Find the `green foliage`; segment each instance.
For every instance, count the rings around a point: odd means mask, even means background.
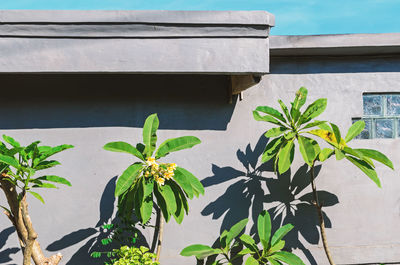
[[[105,150],[128,153],[140,159],[142,161],[131,164],[119,177],[116,184],[115,195],[119,198],[118,208],[120,213],[124,213],[127,216],[131,216],[133,211],[142,224],[146,224],[150,219],[152,214],[154,200],[160,209],[167,223],[172,216],[179,224],[183,221],[184,213],[188,214],[188,205],[187,198],[191,199],[205,193],[204,189],[200,181],[188,171],[180,167],[173,163],[159,163],[157,160],[173,152],[193,147],[201,142],[197,137],[191,136],[186,136],[165,140],[156,151],[157,133],[159,122],[157,114],[152,114],[146,120],[143,127],[143,143],[136,144],[136,147],[124,142],[115,142],[107,143],[104,147]]]
[[[104,256],[108,257],[108,261],[105,262],[105,264],[110,264],[111,258],[115,255],[111,247],[112,243],[117,243],[119,246],[124,245],[131,247],[135,246],[138,236],[138,230],[135,226],[135,223],[131,220],[123,219],[116,223],[103,224],[101,227],[101,234],[105,236],[99,240],[103,249],[108,249],[108,251],[94,251],[90,253],[91,257],[96,258],[100,258]]]
[[[150,253],[148,248],[141,246],[139,248],[126,246],[122,246],[118,249],[114,249],[108,256],[111,258],[111,263],[106,262],[106,265],[157,265],[160,263],[153,260],[157,257],[154,253]],[[94,255],[92,252],[92,257],[99,258],[101,254],[95,253]]]
[[[359,121],[353,124],[349,129],[344,139],[337,125],[324,121],[312,120],[322,113],[326,109],[327,103],[326,99],[318,99],[308,106],[303,113],[300,108],[306,103],[307,93],[307,88],[301,87],[297,93],[289,111],[285,104],[279,100],[280,105],[283,113],[271,107],[263,106],[257,107],[253,112],[254,118],[258,121],[265,121],[278,126],[270,129],[266,132],[265,136],[273,139],[268,143],[262,156],[262,162],[266,162],[273,159],[275,171],[282,174],[289,169],[293,161],[295,150],[295,144],[298,143],[300,152],[305,162],[311,167],[317,161],[323,162],[334,154],[337,160],[345,159],[349,161],[362,171],[380,187],[381,185],[374,166],[373,160],[377,161],[393,169],[393,164],[386,156],[378,151],[369,149],[353,149],[348,146],[348,142],[361,133],[365,126],[364,121]],[[323,140],[331,147],[322,149],[316,140],[306,136],[311,135]],[[316,129],[307,130],[314,127]]]
[[[61,145],[53,147],[47,146],[40,146],[40,141],[35,141],[27,146],[23,146],[10,136],[3,135],[4,141],[12,147],[7,147],[5,143],[0,142],[0,172],[3,176],[7,176],[9,181],[14,185],[23,191],[19,197],[20,199],[25,192],[28,192],[43,203],[45,202],[39,193],[32,191],[35,188],[58,188],[52,183],[71,186],[71,183],[67,180],[65,178],[53,175],[45,175],[34,178],[34,176],[38,171],[50,168],[61,164],[55,160],[46,160],[50,157],[60,152],[73,147],[72,145]]]
[[[282,239],[294,226],[290,224],[280,227],[273,235],[271,232],[271,220],[268,212],[264,210],[259,216],[257,224],[258,232],[258,236],[261,242],[262,248],[260,249],[254,238],[247,234],[243,234],[239,237],[240,234],[244,229],[249,219],[244,219],[233,226],[229,231],[225,230],[222,233],[219,239],[221,247],[219,248],[214,248],[204,245],[197,244],[188,246],[181,251],[180,255],[185,256],[194,256],[200,260],[213,255],[218,255],[223,256],[212,264],[217,265],[227,264],[231,265],[235,259],[248,255],[245,262],[245,265],[256,265],[269,264],[273,265],[277,264],[304,265],[300,258],[294,254],[283,250],[285,243]],[[234,255],[232,249],[240,244],[240,243],[245,247],[239,252]]]

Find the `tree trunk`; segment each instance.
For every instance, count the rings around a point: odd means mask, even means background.
[[[26,201],[26,196],[25,191],[23,191],[21,200],[19,201],[15,185],[10,182],[7,175],[3,173],[0,177],[0,188],[4,191],[10,208],[9,211],[3,211],[7,216],[15,228],[18,236],[20,245],[24,255],[23,262],[24,265],[30,265],[32,258],[36,265],[57,265],[63,256],[59,253],[48,258],[44,256],[43,252],[37,240],[37,234],[33,228],[31,220],[28,211],[28,205]]]
[[[314,204],[316,208],[320,225],[320,231],[324,249],[330,265],[335,265],[335,264],[331,255],[328,244],[325,231],[325,227],[323,215],[322,210],[322,206],[319,202],[318,194],[317,191],[315,183],[315,179],[314,166],[315,161],[314,161],[311,167],[310,172],[311,181],[313,193],[314,200]]]
[[[163,238],[164,226],[164,218],[162,213],[160,209],[159,215],[160,219],[159,225],[158,238],[157,249],[156,256],[156,260],[158,263],[160,258],[161,252]]]

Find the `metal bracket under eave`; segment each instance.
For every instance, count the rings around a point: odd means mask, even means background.
[[[228,100],[229,104],[232,104],[233,100],[233,95],[239,95],[239,100],[243,100],[243,96],[242,91],[243,91],[257,84],[261,81],[262,76],[260,75],[231,75],[230,78],[230,82],[228,92]]]

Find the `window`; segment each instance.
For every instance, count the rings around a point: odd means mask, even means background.
[[[353,123],[361,119],[365,121],[365,128],[357,138],[358,139],[385,138],[393,138],[400,137],[400,94],[392,93],[388,94],[363,94],[363,118],[353,118]]]

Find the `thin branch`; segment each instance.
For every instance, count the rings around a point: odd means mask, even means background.
[[[158,262],[160,258],[162,245],[163,238],[164,226],[164,218],[162,213],[160,209],[159,215],[160,217],[159,233],[158,234],[158,242],[156,256],[156,261]]]
[[[315,206],[317,211],[320,224],[320,231],[324,249],[329,262],[331,265],[335,265],[335,264],[331,255],[329,248],[325,231],[325,227],[324,220],[322,212],[322,206],[319,202],[319,200],[315,182],[315,177],[314,166],[315,162],[314,160],[310,170],[310,175],[313,193],[314,203]]]

